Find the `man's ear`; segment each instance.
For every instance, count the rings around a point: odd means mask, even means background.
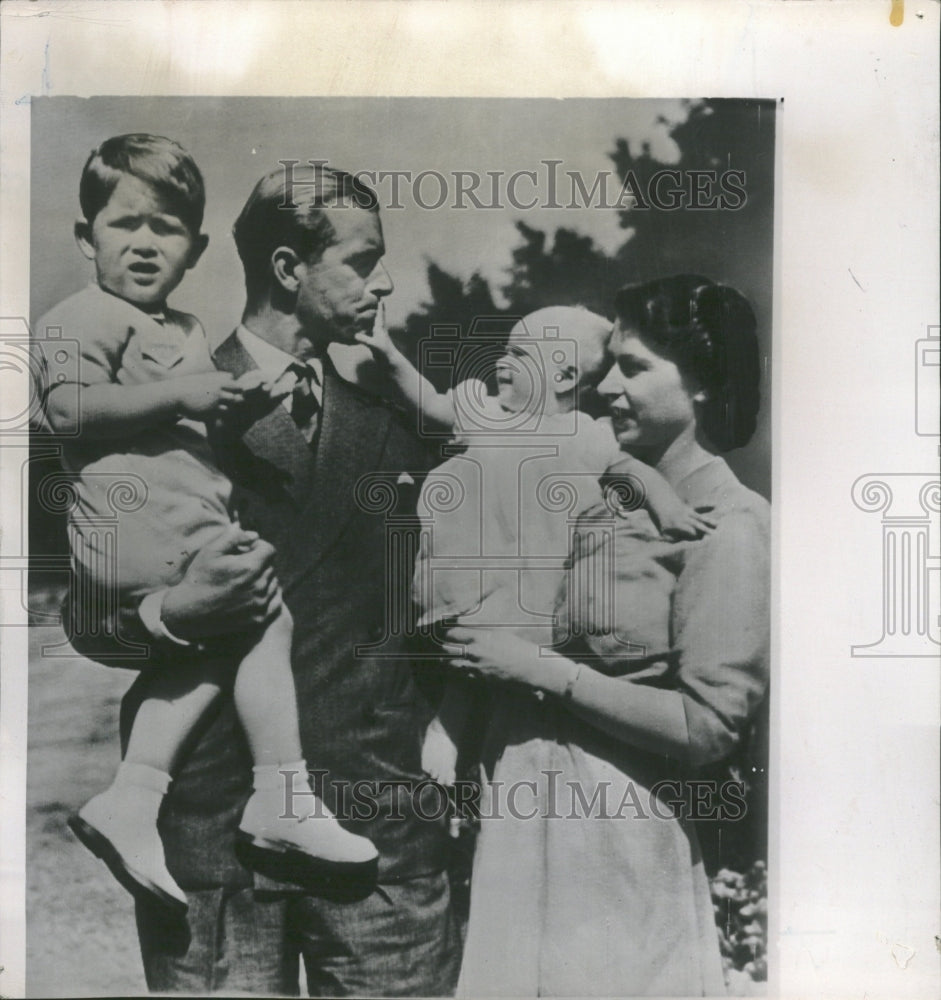
[[[271,261],[274,278],[278,285],[292,294],[297,292],[299,285],[299,279],[297,273],[297,269],[301,262],[299,255],[291,247],[281,246],[272,251]]]
[[[209,240],[208,234],[200,233],[194,240],[192,245],[187,263],[187,269],[193,268],[199,260],[207,248]]]
[[[562,395],[574,391],[578,383],[578,372],[576,367],[572,365],[567,365],[559,368],[554,372],[552,380],[552,390],[555,395]]]
[[[96,250],[93,243],[92,234],[92,224],[85,219],[77,219],[74,225],[74,237],[83,255],[90,260],[94,260],[96,256]]]

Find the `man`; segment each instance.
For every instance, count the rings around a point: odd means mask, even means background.
[[[260,542],[236,528],[196,555],[180,583],[120,613],[123,637],[148,639],[156,669],[167,669],[275,612],[279,584],[295,622],[292,660],[298,699],[302,745],[324,800],[354,831],[372,839],[380,853],[378,888],[371,892],[344,885],[314,896],[243,868],[235,851],[236,824],[251,784],[251,759],[229,698],[200,731],[166,798],[160,825],[169,869],[190,901],[185,928],[174,925],[154,903],[138,902],[138,926],[148,986],[157,992],[297,993],[299,956],[304,959],[310,995],[446,995],[453,991],[459,953],[443,862],[447,834],[412,794],[422,782],[419,735],[431,714],[385,616],[391,595],[406,593],[411,566],[402,565],[402,580],[389,576],[385,512],[357,499],[364,475],[377,474],[394,494],[390,502],[398,515],[413,512],[417,487],[411,472],[428,467],[428,455],[408,424],[378,398],[339,375],[330,354],[372,326],[381,300],[394,288],[382,262],[384,246],[376,196],[349,175],[323,166],[275,170],[260,180],[235,224],[234,235],[245,272],[247,299],[242,324],[214,353],[216,366],[237,376],[257,367],[273,378],[292,369],[298,386],[284,403],[269,404],[217,437],[217,459],[234,484],[233,501],[243,528],[259,533]],[[136,706],[133,687],[123,704],[124,732]],[[78,651],[97,653],[76,635]],[[312,805],[295,800],[295,812]]]

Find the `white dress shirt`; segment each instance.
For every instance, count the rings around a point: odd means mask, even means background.
[[[287,373],[290,366],[299,364],[305,366],[311,372],[311,389],[319,408],[322,403],[323,387],[323,364],[321,359],[316,357],[305,359],[296,358],[286,352],[264,340],[241,323],[236,332],[239,341],[265,375],[273,384]],[[289,392],[281,401],[290,414],[292,406],[292,397]],[[296,381],[296,376],[292,372],[289,377]]]

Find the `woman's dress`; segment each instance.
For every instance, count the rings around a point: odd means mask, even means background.
[[[572,714],[559,700],[508,687],[498,691],[485,745],[485,788],[459,994],[469,996],[559,996],[722,995],[724,988],[712,903],[693,825],[683,818],[695,790],[696,768],[615,740]],[[721,458],[713,458],[687,476],[676,490],[692,506],[711,506],[719,523],[714,535],[691,543],[662,540],[644,510],[613,516],[603,504],[582,514],[576,527],[567,587],[560,598],[557,633],[567,656],[625,682],[675,689],[682,695],[694,764],[711,763],[727,755],[741,739],[766,690],[769,622],[769,511],[767,502],[741,485]]]

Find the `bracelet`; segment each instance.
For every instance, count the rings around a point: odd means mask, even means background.
[[[187,641],[175,635],[167,628],[162,619],[162,604],[167,588],[148,594],[142,600],[138,608],[138,616],[146,629],[154,639],[166,640],[177,646],[185,648],[195,648],[198,644]]]
[[[573,692],[579,678],[582,668],[582,663],[577,663],[573,672],[570,675],[562,694],[562,700],[572,700],[573,696]]]

